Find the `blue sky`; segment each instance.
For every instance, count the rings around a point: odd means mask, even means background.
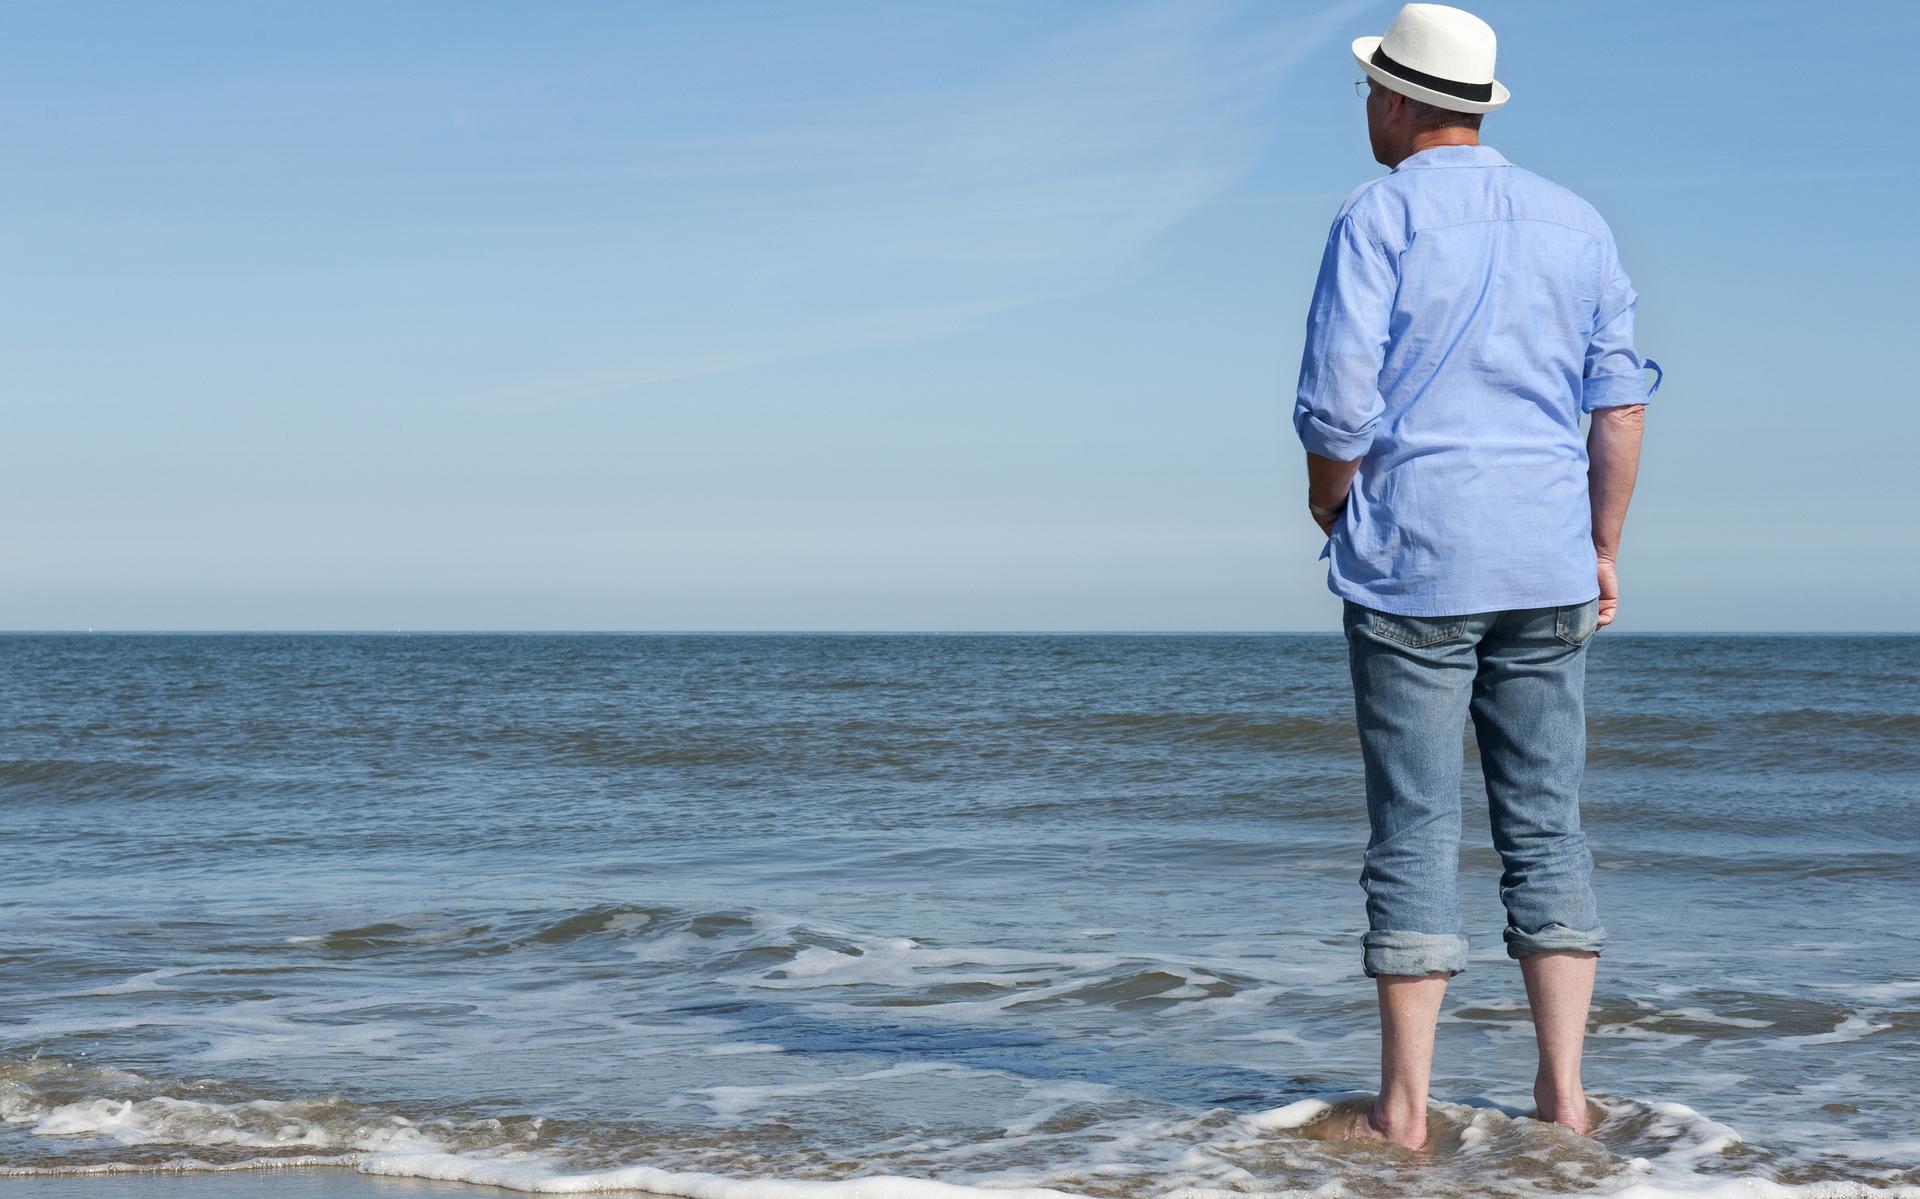
[[[1351,187],[1375,175],[1348,41],[1386,28],[1398,3],[557,3],[99,4],[0,2],[0,419],[0,629],[1337,629],[1289,415],[1308,299],[1328,223]],[[1485,121],[1483,142],[1593,201],[1613,225],[1640,298],[1638,348],[1664,364],[1622,563],[1622,630],[1920,628],[1914,317],[1916,148],[1908,90],[1869,51],[1920,37],[1913,6],[1493,3],[1474,7],[1496,27],[1510,103]]]

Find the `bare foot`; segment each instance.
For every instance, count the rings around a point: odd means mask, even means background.
[[[1533,1118],[1540,1121],[1562,1125],[1583,1136],[1590,1136],[1593,1123],[1593,1114],[1582,1089],[1577,1083],[1562,1087],[1555,1086],[1550,1080],[1537,1078],[1534,1088],[1536,1111]]]
[[[1430,1148],[1424,1119],[1397,1124],[1387,1121],[1370,1105],[1350,1108],[1337,1108],[1313,1122],[1304,1130],[1308,1136],[1323,1140],[1382,1140],[1408,1149],[1423,1150]]]

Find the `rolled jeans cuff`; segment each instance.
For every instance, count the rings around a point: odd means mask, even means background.
[[[1468,944],[1465,937],[1455,934],[1439,934],[1391,930],[1369,930],[1363,937],[1363,970],[1367,976],[1392,975],[1422,976],[1444,970],[1450,977],[1466,969]]]
[[[1561,950],[1591,951],[1597,954],[1602,950],[1607,937],[1606,930],[1602,927],[1579,931],[1558,923],[1548,923],[1535,932],[1529,934],[1509,924],[1504,932],[1508,955],[1515,960],[1534,953]]]

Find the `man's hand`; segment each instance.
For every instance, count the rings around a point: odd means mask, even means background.
[[[1353,481],[1362,460],[1340,461],[1326,458],[1309,451],[1307,455],[1308,503],[1310,516],[1326,535],[1331,536],[1332,529],[1347,505]]]
[[[1600,591],[1598,607],[1597,627],[1603,627],[1612,622],[1618,605],[1619,589],[1615,561],[1610,557],[1598,557],[1598,580]]]
[[[1337,505],[1321,506],[1310,494],[1308,500],[1309,514],[1325,535],[1331,536],[1333,527],[1344,510],[1347,498],[1343,496]]]

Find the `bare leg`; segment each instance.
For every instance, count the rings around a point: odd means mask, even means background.
[[[1381,1088],[1371,1108],[1338,1117],[1317,1134],[1328,1139],[1380,1138],[1412,1149],[1426,1146],[1428,1089],[1438,1013],[1450,975],[1442,970],[1426,975],[1378,975],[1376,979],[1382,1029]]]
[[[1539,1052],[1539,1065],[1534,1088],[1538,1119],[1565,1125],[1584,1136],[1590,1132],[1590,1120],[1581,1080],[1581,1057],[1597,964],[1597,953],[1563,950],[1528,954],[1519,959],[1532,1011]]]
[[[1447,973],[1438,972],[1424,976],[1384,975],[1376,978],[1382,1025],[1382,1082],[1371,1120],[1387,1139],[1413,1148],[1425,1143],[1428,1093],[1438,1014],[1448,981]]]

